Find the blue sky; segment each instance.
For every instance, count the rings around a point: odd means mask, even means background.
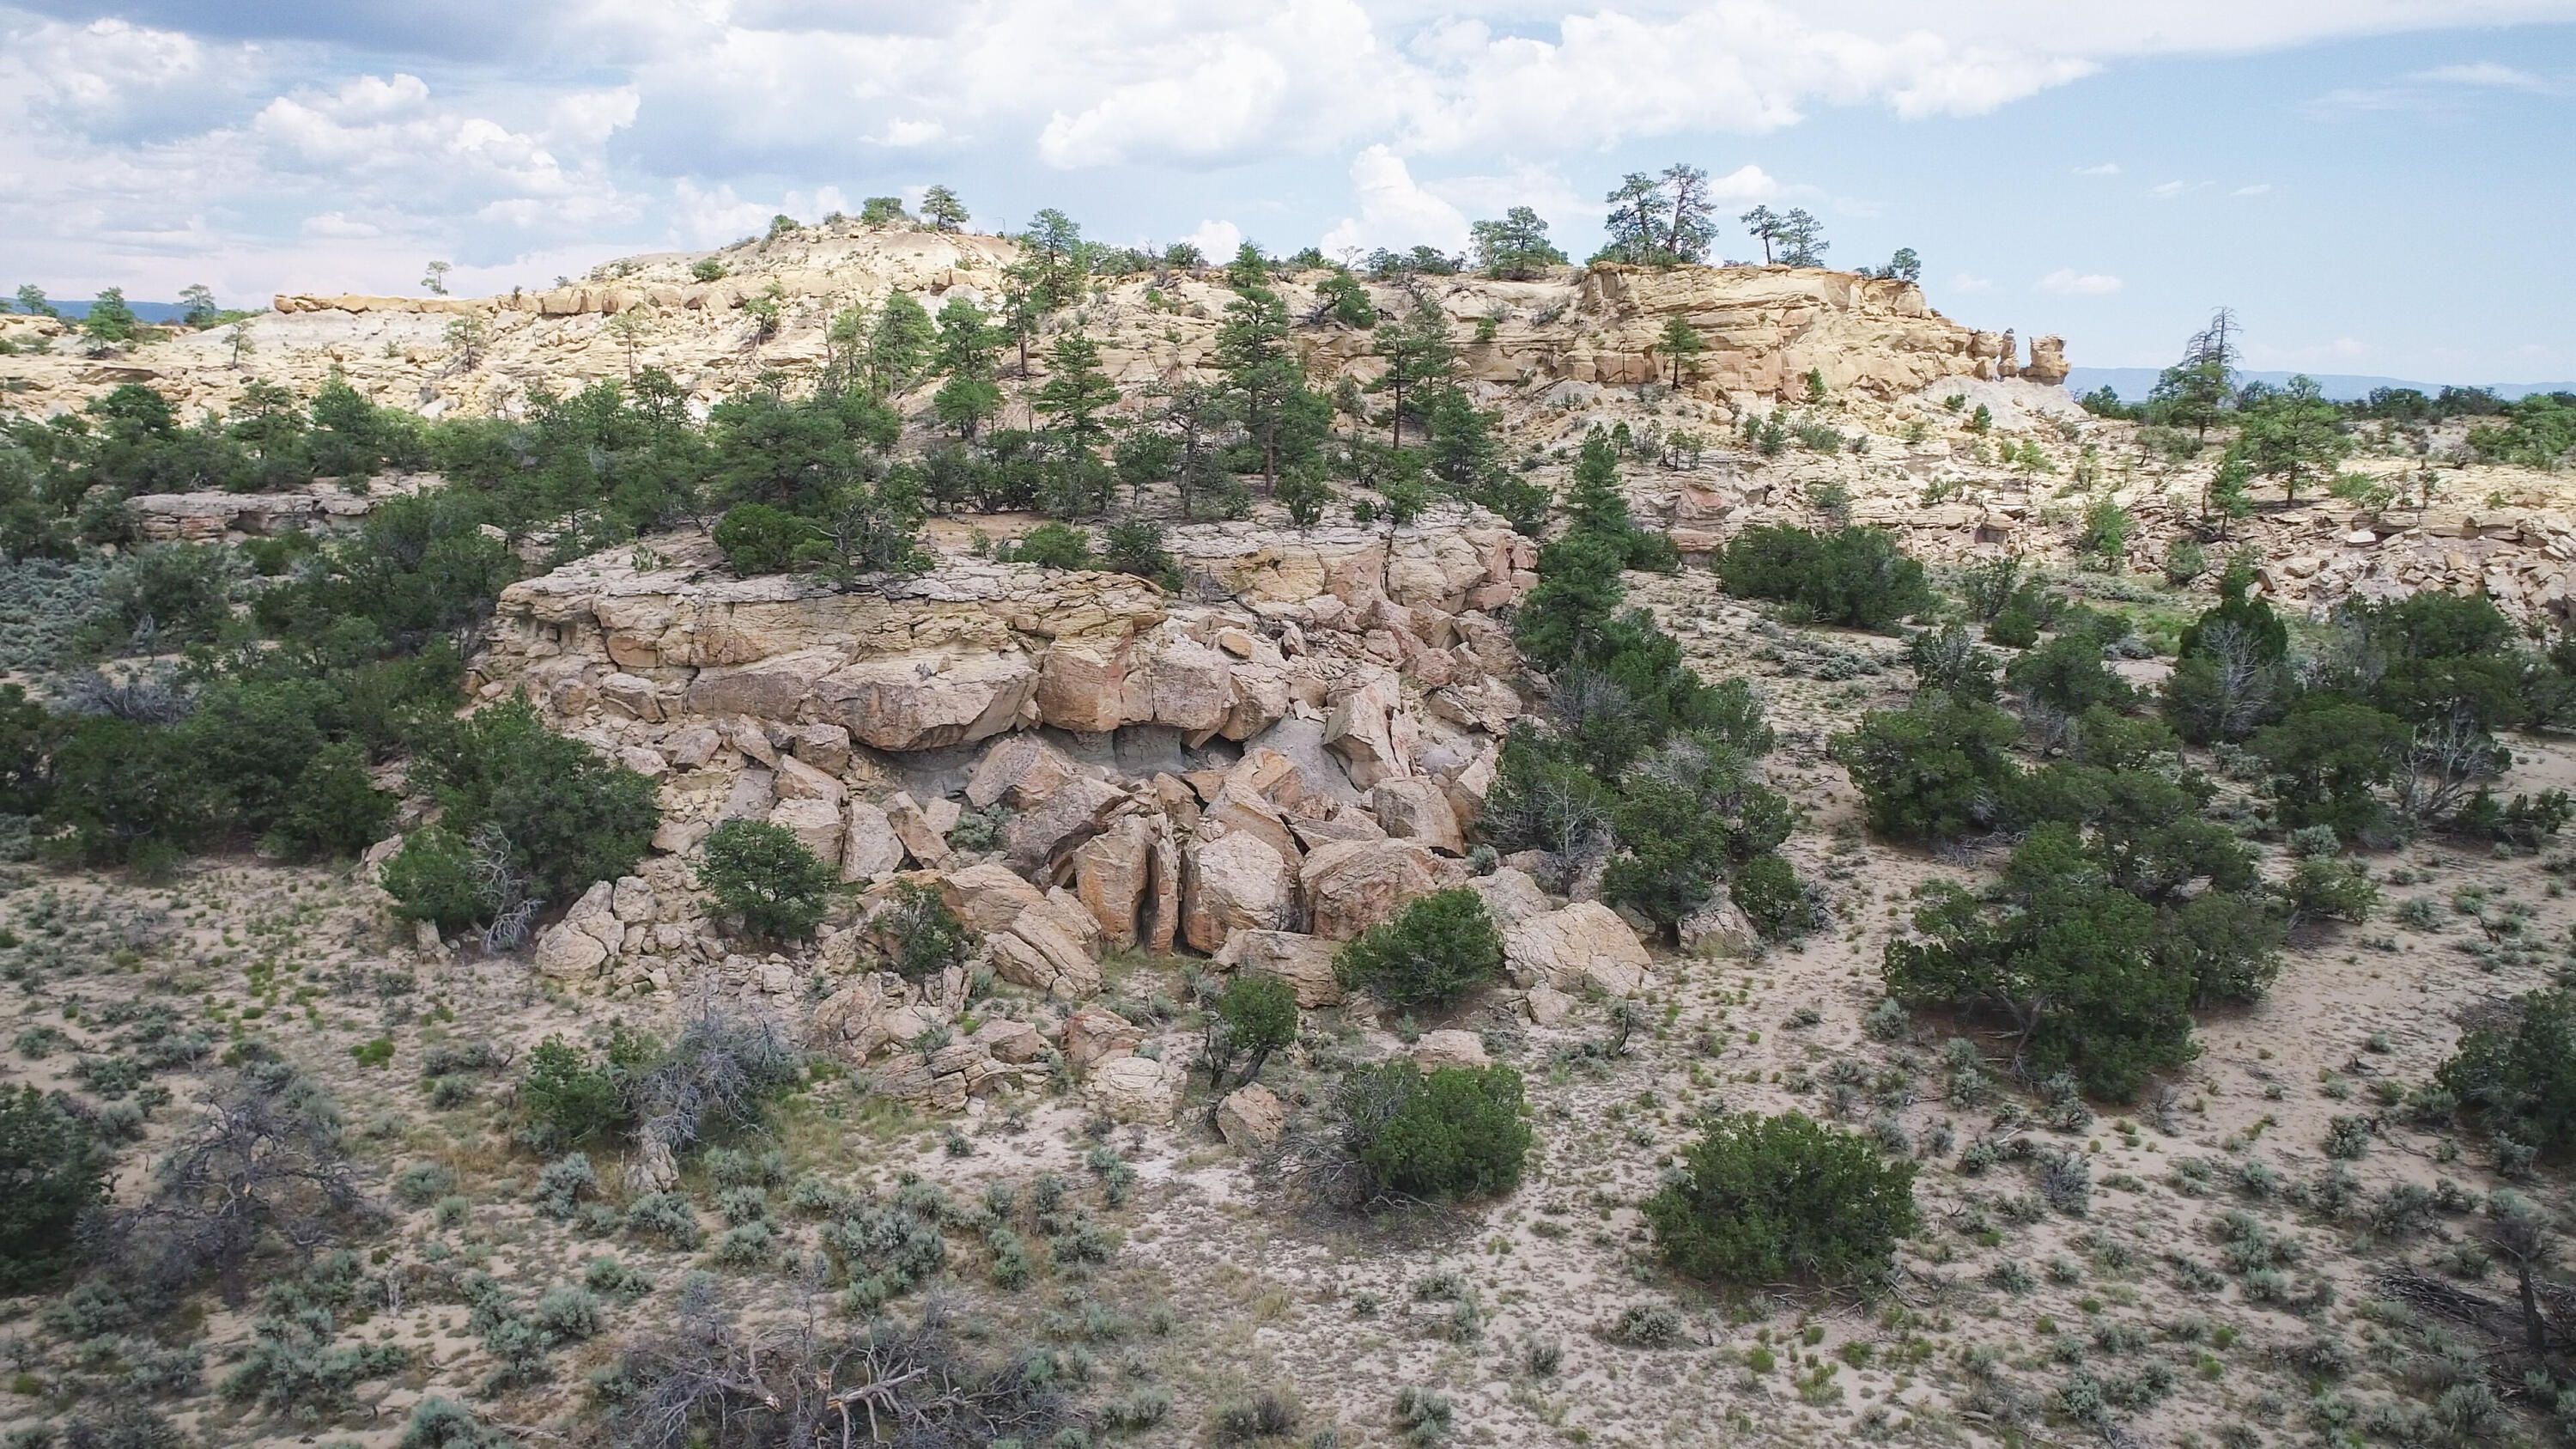
[[[1272,249],[1462,243],[1466,221],[1530,203],[1578,256],[1598,241],[1602,194],[1621,172],[1687,159],[1719,178],[1729,207],[1804,205],[1825,219],[1838,265],[1916,247],[1936,306],[1976,325],[2063,334],[2080,364],[2161,363],[2215,304],[2240,310],[2253,366],[2474,381],[2576,378],[2576,294],[2562,263],[2576,220],[2576,0],[2166,0],[2149,7],[2010,0],[1637,0],[1595,5],[1417,0],[855,0],[418,0],[400,5],[302,0],[0,0],[0,290],[28,280],[71,298],[112,283],[154,298],[201,279],[236,303],[282,288],[413,290],[428,258],[453,258],[460,292],[538,283],[627,251],[721,244],[784,210],[805,217],[944,180],[989,224],[1057,205],[1114,242],[1256,238]]]

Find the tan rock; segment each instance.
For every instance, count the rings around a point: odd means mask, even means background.
[[[1404,906],[1453,882],[1464,870],[1444,863],[1419,841],[1382,840],[1327,843],[1307,857],[1301,870],[1300,889],[1313,935],[1345,941],[1401,912]]]
[[[942,878],[937,884],[948,907],[967,925],[981,934],[1004,930],[1025,911],[1044,907],[1045,893],[998,862],[984,862]]]
[[[1045,1037],[1026,1022],[997,1017],[983,1022],[971,1038],[995,1059],[1010,1064],[1029,1064],[1041,1060],[1049,1049]]]
[[[1425,1072],[1447,1067],[1481,1068],[1490,1064],[1490,1059],[1479,1036],[1471,1032],[1458,1029],[1440,1029],[1424,1033],[1413,1045],[1411,1054],[1416,1064]]]
[[[1465,844],[1462,830],[1443,786],[1437,781],[1416,776],[1380,781],[1374,789],[1372,802],[1377,821],[1388,836],[1414,839],[1431,848],[1450,854],[1464,854]]]
[[[720,819],[765,819],[776,802],[773,772],[763,768],[747,767],[736,775],[720,812]]]
[[[1009,860],[1021,869],[1032,872],[1050,868],[1104,828],[1112,813],[1129,803],[1129,797],[1117,787],[1100,780],[1084,777],[1070,780],[1037,805],[1014,814],[1002,832],[1001,843]]]
[[[890,877],[900,870],[906,857],[906,847],[894,831],[886,811],[873,803],[852,799],[847,806],[845,842],[841,875],[844,881],[875,880]]]
[[[1464,883],[1483,897],[1488,909],[1499,925],[1505,926],[1556,910],[1553,901],[1526,870],[1505,865],[1484,876],[1472,877]]]
[[[1547,985],[1560,991],[1579,992],[1590,988],[1612,996],[1631,996],[1643,989],[1652,961],[1628,924],[1606,905],[1586,900],[1545,915],[1529,917],[1503,929],[1505,964],[1514,982],[1526,986]]]
[[[983,655],[915,657],[900,656],[845,665],[814,681],[811,692],[813,707],[872,747],[893,751],[918,750],[980,740],[1010,728],[1035,691],[1039,671],[1027,655],[1014,650]]]
[[[576,980],[593,977],[610,957],[609,949],[596,936],[567,923],[558,923],[539,934],[534,956],[534,967],[540,974],[557,979]]]
[[[851,757],[852,740],[849,731],[842,726],[830,724],[803,724],[789,727],[786,731],[789,749],[799,759],[827,775],[838,776],[847,768]]]
[[[1228,969],[1272,975],[1291,984],[1300,1007],[1309,1009],[1339,1004],[1345,997],[1333,967],[1338,943],[1299,933],[1271,930],[1242,930],[1231,933],[1214,959]]]
[[[1074,769],[1058,750],[1033,733],[1016,733],[997,741],[978,763],[965,790],[966,800],[977,809],[988,809],[997,803],[1006,803],[1015,809],[1026,809],[1041,803],[1076,775]]]
[[[1277,1095],[1258,1083],[1251,1083],[1235,1090],[1220,1101],[1215,1116],[1217,1129],[1225,1142],[1239,1150],[1260,1150],[1275,1146],[1284,1132],[1286,1109]]]
[[[925,814],[908,793],[898,793],[883,804],[891,829],[913,859],[926,868],[939,869],[946,864],[951,852],[942,834],[933,827]]]
[[[1399,697],[1391,677],[1383,675],[1342,697],[1327,719],[1324,731],[1324,746],[1342,759],[1344,770],[1353,784],[1367,790],[1384,780],[1409,774],[1410,764],[1396,736],[1393,718]]]
[[[623,672],[610,673],[599,682],[598,693],[601,702],[644,722],[659,722],[662,718],[657,689],[651,681]]]
[[[1234,832],[1214,840],[1193,841],[1183,852],[1185,860],[1181,934],[1194,949],[1215,952],[1233,931],[1275,929],[1282,921],[1290,903],[1290,880],[1287,867],[1273,848],[1249,832]]]
[[[1542,983],[1529,988],[1523,1000],[1523,1012],[1534,1025],[1555,1026],[1567,1018],[1576,1003],[1575,998]]]
[[[774,788],[780,799],[800,799],[825,801],[837,807],[848,793],[840,780],[790,753],[779,758],[774,777]]]
[[[673,733],[663,741],[663,751],[676,768],[691,770],[699,769],[708,763],[722,744],[721,736],[712,728],[694,727]]]
[[[1085,1095],[1115,1121],[1170,1126],[1176,1118],[1185,1075],[1179,1064],[1134,1056],[1121,1056],[1103,1063],[1085,1083]]]
[[[780,801],[770,812],[768,821],[787,830],[819,858],[826,861],[841,860],[846,827],[841,808],[835,799],[799,798]]]
[[[1150,885],[1152,849],[1158,831],[1145,817],[1129,815],[1113,823],[1107,830],[1073,852],[1075,892],[1105,933],[1109,945],[1119,950],[1132,949],[1140,940],[1139,915]]]
[[[1068,1066],[1078,1076],[1088,1075],[1097,1063],[1130,1053],[1144,1040],[1141,1029],[1117,1014],[1103,1007],[1088,1007],[1071,1014],[1064,1023],[1063,1052]]]
[[[1177,940],[1183,912],[1183,874],[1181,853],[1168,821],[1153,834],[1148,859],[1148,889],[1149,901],[1144,947],[1159,954],[1172,952]]]
[[[1749,958],[1761,954],[1761,943],[1758,933],[1745,913],[1726,896],[1720,893],[1679,924],[1678,933],[1684,951],[1693,955],[1716,958]]]

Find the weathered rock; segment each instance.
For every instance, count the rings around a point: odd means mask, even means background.
[[[577,980],[593,976],[608,960],[610,952],[596,937],[567,923],[558,923],[539,934],[534,956],[534,966],[539,973],[553,978]]]
[[[774,788],[780,799],[808,799],[825,801],[837,807],[846,795],[846,789],[839,779],[791,754],[779,758],[774,778]]]
[[[908,793],[898,793],[883,804],[890,828],[914,860],[926,868],[939,869],[945,865],[951,853],[942,833],[935,829],[922,809]]]
[[[984,655],[885,658],[848,664],[815,681],[811,689],[812,706],[849,730],[853,737],[879,749],[905,752],[984,739],[1010,728],[1035,691],[1039,671],[1027,655],[1014,650]]]
[[[841,874],[843,881],[874,880],[889,877],[899,871],[906,856],[905,845],[895,833],[886,811],[872,803],[853,799],[847,806],[845,843]]]
[[[789,748],[796,757],[827,775],[838,776],[847,768],[851,757],[851,735],[845,727],[831,724],[801,724],[788,727],[785,732]]]
[[[1291,984],[1301,1008],[1337,1005],[1343,1000],[1343,990],[1333,970],[1337,944],[1306,934],[1272,930],[1242,930],[1231,933],[1214,959],[1223,967],[1275,976]]]
[[[1073,852],[1075,891],[1115,949],[1131,949],[1139,942],[1139,912],[1149,889],[1153,846],[1157,833],[1153,823],[1143,816],[1129,815],[1114,822],[1107,830]]]
[[[648,923],[655,919],[657,903],[649,882],[639,876],[624,876],[615,881],[612,892],[612,915],[621,924]]]
[[[1027,809],[1042,802],[1076,775],[1072,765],[1054,747],[1034,734],[1016,734],[996,743],[978,763],[965,790],[967,801],[977,809],[988,809],[997,803],[1006,803],[1016,809]]]
[[[1524,1013],[1534,1025],[1552,1026],[1560,1023],[1570,1014],[1575,1004],[1575,998],[1542,983],[1529,988],[1523,1000]]]
[[[1224,1141],[1239,1150],[1260,1150],[1276,1146],[1284,1130],[1286,1111],[1278,1096],[1259,1083],[1250,1083],[1229,1094],[1218,1103],[1214,1122]]]
[[[1491,1063],[1480,1037],[1474,1033],[1458,1029],[1440,1029],[1424,1033],[1414,1044],[1411,1053],[1416,1065],[1426,1072],[1445,1067],[1481,1068]]]
[[[1607,906],[1587,900],[1545,915],[1527,918],[1503,929],[1506,968],[1516,983],[1525,986],[1546,985],[1567,993],[1594,989],[1612,996],[1631,996],[1643,988],[1651,966],[1651,959],[1627,923]]]
[[[1465,844],[1460,824],[1441,783],[1418,776],[1380,781],[1373,789],[1373,806],[1377,822],[1388,836],[1416,839],[1430,848],[1452,854],[1464,854]]]
[[[1182,855],[1167,821],[1152,837],[1148,860],[1148,906],[1144,945],[1154,953],[1170,953],[1178,938],[1183,909]]]
[[[1101,1064],[1085,1083],[1085,1093],[1100,1109],[1116,1121],[1152,1125],[1169,1125],[1176,1119],[1185,1073],[1178,1064],[1135,1056],[1121,1056]]]
[[[1511,866],[1500,866],[1489,874],[1468,879],[1465,884],[1481,896],[1499,926],[1507,926],[1532,917],[1546,914],[1556,908],[1552,900],[1527,871]]]
[[[1341,698],[1326,721],[1324,736],[1325,746],[1340,758],[1351,783],[1366,790],[1383,780],[1405,776],[1411,767],[1396,738],[1393,717],[1400,698],[1391,677],[1382,675]]]
[[[1027,1023],[1007,1018],[996,1017],[985,1021],[971,1038],[997,1060],[1011,1064],[1029,1064],[1043,1059],[1049,1048],[1043,1035]]]
[[[787,830],[820,859],[827,861],[841,860],[846,827],[841,808],[835,800],[818,798],[796,798],[781,801],[770,812],[768,821]]]
[[[676,732],[663,740],[663,751],[676,768],[694,770],[706,765],[721,746],[723,740],[716,730],[703,727],[694,727]]]
[[[1087,1007],[1071,1014],[1064,1023],[1063,1052],[1067,1065],[1078,1076],[1087,1074],[1100,1061],[1130,1053],[1144,1040],[1141,1029],[1117,1014],[1103,1007]]]
[[[1217,951],[1233,931],[1276,929],[1282,922],[1291,900],[1288,870],[1274,848],[1248,832],[1234,832],[1215,840],[1194,841],[1185,850],[1182,935],[1193,948],[1206,952]]]
[[[1747,958],[1760,954],[1761,944],[1758,933],[1745,913],[1724,894],[1719,894],[1679,924],[1678,932],[1683,950],[1693,955],[1718,958]]]
[[[947,905],[968,927],[982,934],[1004,930],[1025,911],[1044,907],[1045,893],[998,862],[985,862],[942,878],[938,884]]]
[[[747,766],[735,778],[718,817],[723,820],[742,819],[758,820],[767,818],[776,801],[773,771]]]
[[[1005,853],[1014,865],[1029,872],[1049,868],[1101,831],[1112,813],[1130,802],[1127,794],[1104,781],[1084,777],[1070,780],[1037,805],[1013,815],[1000,837]]]
[[[1306,857],[1299,884],[1313,935],[1334,940],[1347,940],[1401,912],[1406,904],[1451,884],[1464,869],[1444,862],[1427,847],[1416,840],[1390,840],[1329,843]]]

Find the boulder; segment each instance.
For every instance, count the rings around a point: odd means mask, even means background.
[[[1214,953],[1235,930],[1268,930],[1280,926],[1291,901],[1288,870],[1273,848],[1249,832],[1234,832],[1213,840],[1194,841],[1186,850],[1182,910],[1182,935],[1194,949]]]
[[[847,807],[846,833],[841,875],[844,881],[878,880],[899,872],[907,853],[904,844],[895,833],[886,811],[872,803],[853,799]]]
[[[1128,803],[1129,797],[1115,786],[1088,777],[1070,780],[1037,805],[1013,815],[1002,833],[1001,842],[1009,861],[1023,870],[1036,871],[1050,867],[1098,833],[1115,810]]]
[[[1427,1031],[1414,1043],[1411,1054],[1417,1066],[1426,1072],[1446,1067],[1480,1068],[1491,1064],[1479,1035],[1455,1028]]]
[[[838,776],[847,768],[851,757],[852,741],[849,731],[842,726],[830,724],[802,724],[789,727],[784,731],[788,747],[794,756],[827,775]]]
[[[1075,776],[1075,769],[1058,750],[1034,733],[1014,733],[997,742],[978,763],[965,790],[967,801],[980,811],[1002,802],[1024,810],[1040,803]]]
[[[840,861],[847,827],[837,800],[818,798],[793,798],[780,801],[770,812],[768,821],[787,830],[819,858],[826,861]]]
[[[1140,909],[1148,891],[1152,850],[1157,831],[1147,818],[1131,814],[1114,822],[1109,828],[1073,852],[1075,892],[1100,927],[1112,948],[1126,950],[1138,945]]]
[[[1379,781],[1374,788],[1372,802],[1376,820],[1387,836],[1415,839],[1436,850],[1451,854],[1464,854],[1465,844],[1461,825],[1441,783],[1421,776]]]
[[[1301,870],[1300,887],[1312,934],[1332,940],[1347,940],[1399,914],[1407,903],[1450,885],[1459,869],[1445,864],[1428,847],[1414,840],[1390,840],[1328,843],[1307,857]]]
[[[908,793],[899,793],[884,803],[884,809],[891,829],[910,855],[925,868],[938,869],[945,865],[951,852],[941,832],[934,827],[926,814]]]
[[[613,917],[622,924],[650,923],[656,917],[657,903],[649,883],[640,876],[624,876],[614,883],[611,903]]]
[[[1141,1029],[1117,1014],[1102,1007],[1087,1007],[1075,1012],[1066,1019],[1063,1032],[1063,1051],[1067,1064],[1077,1076],[1086,1075],[1098,1062],[1131,1053],[1144,1040]]]
[[[598,938],[568,923],[557,923],[539,935],[534,955],[534,969],[550,978],[581,979],[595,975],[608,960],[610,951]]]
[[[1306,1008],[1335,1005],[1343,1000],[1343,990],[1333,970],[1337,944],[1310,935],[1276,930],[1244,930],[1231,933],[1215,958],[1218,964],[1231,969],[1272,975],[1288,982],[1294,989],[1299,1007]]]
[[[1275,1146],[1281,1137],[1285,1123],[1285,1107],[1277,1095],[1257,1082],[1239,1088],[1221,1100],[1215,1113],[1215,1124],[1224,1141],[1240,1150],[1260,1150]]]
[[[1508,926],[1519,921],[1551,912],[1555,907],[1551,899],[1527,871],[1511,866],[1502,866],[1487,875],[1470,878],[1465,884],[1483,898],[1488,909],[1500,926]]]
[[[1683,950],[1692,955],[1714,958],[1749,958],[1760,954],[1761,942],[1758,933],[1744,912],[1721,892],[1679,923],[1678,933]]]
[[[1392,677],[1382,675],[1343,697],[1328,716],[1324,731],[1324,744],[1342,760],[1344,771],[1354,785],[1365,790],[1386,779],[1409,774],[1409,764],[1396,739],[1393,719],[1400,698]]]
[[[1563,1021],[1571,1013],[1576,999],[1544,984],[1529,987],[1522,1004],[1524,1012],[1533,1025],[1552,1026]]]
[[[982,655],[954,656],[897,655],[849,664],[817,680],[812,687],[811,707],[871,747],[892,751],[922,750],[987,738],[1010,728],[1035,692],[1038,666],[1023,652],[1011,650]]]
[[[1151,842],[1148,861],[1148,885],[1149,903],[1144,942],[1147,950],[1157,953],[1171,953],[1178,937],[1182,913],[1182,866],[1179,848],[1167,820],[1157,826]]]
[[[809,799],[826,801],[837,807],[847,794],[841,780],[791,754],[779,758],[774,776],[773,788],[781,799]]]
[[[1545,915],[1527,918],[1503,929],[1506,968],[1515,982],[1523,987],[1545,985],[1560,991],[1579,992],[1592,988],[1612,996],[1632,996],[1645,985],[1652,961],[1633,930],[1609,907],[1588,900]]]
[[[773,772],[764,768],[746,767],[735,777],[719,815],[719,820],[766,818],[776,802]]]
[[[980,934],[1004,930],[1024,912],[1044,906],[1045,893],[998,862],[984,862],[943,878],[937,883],[946,903],[962,922]]]
[[[1175,1120],[1185,1073],[1179,1064],[1134,1056],[1121,1056],[1102,1064],[1085,1083],[1085,1092],[1100,1109],[1116,1121],[1152,1125],[1169,1125]]]
[[[1008,1064],[1029,1064],[1041,1060],[1049,1049],[1045,1037],[1028,1023],[997,1017],[985,1021],[970,1038],[996,1059]]]
[[[721,736],[713,729],[701,726],[678,731],[662,740],[662,751],[676,768],[694,770],[707,765],[721,745]]]

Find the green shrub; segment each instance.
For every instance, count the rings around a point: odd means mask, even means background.
[[[1087,533],[1078,527],[1056,522],[1046,522],[1033,527],[1012,546],[1009,557],[1016,561],[1065,570],[1082,570],[1092,568],[1095,562]]]
[[[527,875],[533,897],[568,904],[594,883],[633,873],[659,823],[657,791],[651,779],[603,760],[586,744],[548,731],[523,697],[492,705],[433,734],[414,759],[413,781],[432,789],[446,809],[441,825],[466,840],[487,824],[507,843],[510,864]]]
[[[71,1265],[76,1256],[74,1229],[86,1213],[105,1200],[109,1154],[98,1145],[88,1127],[56,1096],[48,1096],[29,1085],[0,1090],[0,1292],[18,1293],[49,1281]]]
[[[2576,997],[2561,988],[2517,996],[2508,1008],[2464,1031],[2454,1055],[2437,1070],[2436,1080],[2481,1127],[2560,1156],[2576,1148]]]
[[[811,935],[840,886],[836,866],[825,863],[786,828],[763,821],[737,819],[724,822],[706,837],[697,876],[700,885],[709,891],[720,913],[738,919],[747,935],[766,940],[799,940]]]
[[[713,530],[713,539],[737,577],[747,577],[786,573],[794,567],[798,549],[814,538],[816,530],[810,521],[779,508],[763,503],[740,503],[727,510]]]
[[[1622,848],[1604,873],[1604,894],[1665,926],[1677,925],[1713,895],[1731,864],[1769,852],[1789,834],[1792,813],[1785,799],[1756,781],[1745,756],[1721,743],[1691,735],[1676,735],[1626,773],[1612,817]]]
[[[1501,937],[1481,894],[1461,888],[1436,893],[1411,903],[1397,918],[1368,929],[1341,949],[1335,960],[1335,975],[1346,988],[1366,991],[1382,1002],[1399,1008],[1447,1004],[1499,976],[1503,962]]]
[[[1664,1259],[1678,1273],[1709,1281],[1761,1286],[1786,1280],[1831,1283],[1871,1280],[1888,1270],[1896,1241],[1921,1227],[1913,1196],[1914,1163],[1886,1160],[1862,1137],[1828,1128],[1794,1112],[1778,1116],[1732,1115],[1711,1125],[1687,1155],[1683,1176],[1646,1201],[1642,1208]]]
[[[1987,642],[2006,648],[2027,649],[2037,643],[2043,627],[2040,617],[2017,598],[2002,611],[1984,623],[1983,636]]]
[[[1488,1195],[1510,1191],[1518,1185],[1532,1134],[1525,1119],[1522,1078],[1511,1067],[1443,1068],[1425,1074],[1409,1060],[1396,1059],[1352,1070],[1335,1091],[1343,1142],[1379,1195],[1430,1197]]]
[[[933,977],[962,962],[974,951],[975,938],[951,910],[936,887],[918,882],[897,882],[887,904],[870,920],[872,934],[886,955],[888,967],[908,979],[917,981]]]
[[[1134,519],[1110,525],[1106,531],[1102,562],[1110,569],[1154,581],[1167,592],[1178,592],[1183,582],[1177,562],[1165,546],[1165,535],[1161,525],[1150,519]]]
[[[2132,697],[2131,687],[2104,665],[2102,647],[2090,638],[2063,632],[2043,646],[2032,649],[2015,659],[2005,670],[2006,684],[2035,706],[2062,715],[2078,715],[2096,706],[2127,707]]]
[[[2013,718],[1991,705],[1945,693],[1920,695],[1903,710],[1864,714],[1859,729],[1832,740],[1831,754],[1846,767],[1863,796],[1866,817],[1873,832],[1892,840],[1939,841],[1990,828],[1999,821],[2002,795],[2018,771],[2007,751],[2021,732]]]
[[[1920,563],[1905,555],[1892,534],[1882,529],[1852,524],[1823,536],[1790,525],[1749,527],[1727,543],[1714,561],[1723,585],[1731,595],[1791,602],[1816,621],[1867,629],[1885,629],[1903,617],[1927,609],[1935,602]]]
[[[1811,892],[1788,859],[1768,851],[1745,862],[1735,873],[1731,888],[1733,900],[1766,940],[1783,941],[1799,937],[1819,925],[1819,914]]]
[[[632,1119],[625,1094],[628,1078],[650,1057],[650,1044],[619,1029],[598,1058],[558,1037],[550,1037],[531,1051],[516,1096],[529,1139],[545,1150],[604,1140]]]
[[[380,879],[384,888],[394,900],[396,913],[406,920],[431,922],[443,932],[454,932],[473,926],[488,914],[470,845],[437,825],[414,832],[383,865]]]
[[[1294,987],[1282,978],[1262,972],[1238,970],[1219,997],[1213,1019],[1216,1029],[1210,1037],[1208,1055],[1213,1085],[1220,1085],[1236,1059],[1249,1056],[1236,1085],[1254,1081],[1271,1053],[1295,1042],[1300,1016]]]
[[[2284,825],[2326,825],[2350,839],[2373,832],[2385,818],[2386,808],[2373,791],[2391,780],[2407,748],[2410,734],[2404,721],[2381,710],[2329,693],[2313,693],[2299,700],[2279,723],[2254,734],[2248,748],[2272,769],[2274,793]]]
[[[397,803],[376,787],[367,772],[367,751],[353,740],[322,745],[310,758],[284,800],[280,818],[263,843],[276,852],[297,859],[355,856],[383,837]]]

